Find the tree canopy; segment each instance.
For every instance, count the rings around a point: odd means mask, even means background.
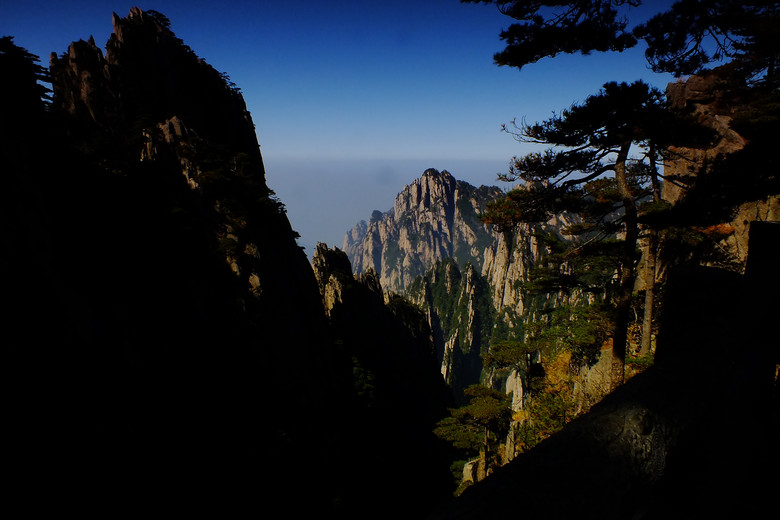
[[[439,437],[453,444],[455,448],[463,450],[472,455],[482,450],[486,455],[489,450],[491,436],[497,440],[507,434],[511,419],[511,412],[506,395],[493,389],[478,385],[470,385],[464,392],[469,399],[468,404],[451,410],[451,416],[444,419],[438,423],[434,433]]]
[[[518,141],[549,145],[548,150],[514,158],[506,180],[524,180],[527,188],[513,190],[502,200],[489,207],[485,215],[486,222],[507,228],[517,222],[545,220],[551,214],[564,210],[579,212],[584,218],[584,224],[566,232],[585,234],[589,243],[622,232],[623,246],[614,250],[619,278],[617,290],[612,293],[616,309],[614,346],[616,357],[621,360],[625,355],[629,309],[636,275],[637,247],[639,236],[638,203],[650,194],[643,185],[647,172],[655,172],[652,142],[663,141],[660,121],[666,120],[660,92],[639,81],[631,84],[610,82],[597,94],[588,97],[584,103],[569,108],[541,123],[516,125],[514,130],[508,130]],[[640,153],[638,158],[631,158],[630,153],[635,144]]]
[[[530,187],[509,197],[524,202],[518,213],[506,215],[488,213],[488,218],[492,224],[509,224],[515,221],[537,221],[565,208],[565,196],[575,194],[581,198],[590,195],[587,191],[573,192],[575,188],[595,180],[607,173],[615,173],[616,169],[625,169],[629,158],[628,154],[632,144],[646,145],[650,139],[660,139],[659,119],[664,110],[661,104],[664,95],[640,81],[631,84],[610,82],[597,94],[589,96],[583,104],[574,105],[540,124],[514,123],[514,129],[503,128],[519,142],[549,145],[547,150],[513,158],[509,173],[500,177],[506,181],[523,180]],[[570,196],[568,205],[583,208],[582,201],[577,205]],[[605,199],[603,191],[592,203]],[[609,204],[605,209],[610,212],[615,209]]]
[[[669,72],[679,75],[697,73],[710,64],[732,59],[744,78],[777,84],[777,60],[780,53],[780,40],[778,36],[780,12],[777,2],[769,0],[679,0],[643,23],[631,24],[632,18],[636,18],[636,8],[644,3],[640,0],[574,0],[569,2],[508,0],[460,0],[465,3],[495,4],[501,12],[517,21],[501,32],[501,39],[507,43],[505,49],[493,55],[497,64],[521,68],[546,57],[578,53],[586,55],[592,52],[622,51],[635,46],[640,41],[647,43],[646,57],[652,69],[658,72]]]
[[[586,239],[566,253],[559,267],[562,275],[572,271],[565,257],[573,252],[584,252],[592,241],[616,235],[623,244],[615,253],[618,287],[612,297],[616,308],[614,338],[615,354],[621,359],[625,354],[629,313],[639,257],[640,231],[647,228],[649,236],[648,257],[658,255],[657,231],[647,225],[675,226],[692,213],[717,214],[706,206],[725,208],[747,201],[751,196],[777,192],[777,178],[765,151],[748,142],[745,150],[726,158],[714,157],[697,167],[702,171],[686,180],[687,209],[669,212],[660,197],[661,161],[674,158],[679,146],[705,151],[715,143],[718,134],[684,109],[670,107],[663,93],[640,81],[632,83],[609,82],[596,94],[540,123],[514,122],[502,128],[520,142],[548,145],[548,149],[513,158],[508,173],[499,178],[524,183],[491,206],[484,216],[486,222],[507,230],[520,222],[539,222],[562,210],[578,212],[584,221],[566,231]],[[776,85],[776,63],[780,48],[778,3],[761,0],[738,2],[731,0],[680,0],[647,20],[635,19],[640,0],[577,0],[566,2],[503,0],[461,0],[473,3],[495,4],[501,12],[518,21],[500,34],[507,47],[494,56],[496,63],[520,69],[539,60],[563,54],[622,51],[644,41],[648,47],[645,54],[651,70],[679,75],[704,72],[708,65],[722,64],[716,71],[721,80],[722,102],[728,105],[741,134],[763,142],[766,128],[777,129],[779,100]],[[650,312],[653,297],[649,298],[644,312]],[[743,174],[744,165],[751,165],[749,174]],[[648,258],[647,266],[655,266],[655,259]],[[654,281],[649,281],[649,295]]]
[[[726,60],[731,60],[742,77],[749,82],[758,81],[776,84],[777,60],[780,55],[780,39],[777,34],[780,21],[780,7],[777,2],[769,0],[738,1],[734,0],[680,0],[672,5],[669,10],[656,15],[647,22],[635,28],[632,34],[648,43],[646,57],[653,70],[661,72],[670,72],[678,75],[698,73],[709,64]]]
[[[593,51],[621,51],[636,45],[637,41],[627,26],[627,21],[619,15],[619,7],[639,5],[639,0],[580,0],[571,2],[500,0],[461,0],[465,2],[489,4],[494,2],[502,13],[518,21],[501,32],[500,38],[508,43],[506,48],[494,55],[495,63],[519,68],[547,57],[553,57],[562,53],[577,53],[588,54]]]
[[[0,114],[5,123],[16,124],[18,118],[26,118],[31,113],[43,111],[48,100],[50,90],[41,83],[49,80],[47,70],[38,64],[39,58],[25,49],[15,45],[11,36],[2,36],[0,40],[0,70],[3,74],[3,79],[0,83],[0,96],[4,102],[0,107]]]

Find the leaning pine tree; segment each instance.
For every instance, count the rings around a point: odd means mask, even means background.
[[[511,410],[505,393],[479,385],[471,385],[465,389],[464,393],[469,400],[468,404],[450,410],[450,416],[443,419],[436,426],[434,434],[440,438],[449,442],[457,449],[463,451],[468,457],[479,453],[483,466],[484,472],[497,463],[497,452],[492,446],[499,444],[499,440],[507,435],[511,420]]]
[[[708,73],[708,67],[719,62],[723,65],[711,71],[721,82],[722,102],[735,107],[732,128],[748,140],[743,150],[698,166],[699,173],[682,188],[686,199],[660,219],[653,219],[657,228],[718,224],[739,204],[778,192],[777,158],[771,141],[777,133],[780,59],[780,4],[764,0],[679,0],[658,10],[658,14],[640,24],[630,24],[639,12],[632,9],[645,2],[638,0],[574,0],[568,1],[460,0],[465,3],[492,4],[515,21],[500,34],[507,47],[493,56],[497,65],[519,68],[562,54],[589,54],[593,52],[621,52],[643,41],[648,45],[645,55],[651,70],[682,75]],[[700,149],[710,148],[713,136],[700,127],[686,135],[693,122],[668,124],[668,112],[654,124],[646,119],[632,129],[631,103],[638,100],[630,97],[624,105],[610,102],[621,89],[627,92],[638,85],[614,85],[583,105],[539,125],[520,127],[515,135],[521,140],[562,145],[568,152],[525,157],[515,166],[521,178],[561,181],[578,160],[587,160],[583,152],[600,148],[603,142],[561,138],[567,129],[576,132],[569,120],[578,112],[598,116],[588,105],[611,105],[619,109],[607,116],[613,125],[609,130],[614,166],[611,183],[624,194],[637,195],[622,179],[628,155],[620,153],[636,135],[640,140],[632,144],[646,147],[648,160],[639,165],[658,180],[655,158],[664,156],[669,144]],[[532,194],[513,193],[492,218],[505,222],[521,215],[526,220],[541,208],[525,205]],[[648,279],[641,351],[646,354],[650,346],[650,315],[653,305],[653,280]],[[540,190],[545,205],[578,186],[587,192],[586,181],[571,183],[571,177],[553,188]],[[624,202],[623,230],[627,233],[623,262],[628,261],[635,224],[630,205]],[[659,232],[649,229],[647,256],[649,274],[661,249]],[[632,269],[621,269],[621,294],[616,298],[620,314],[627,311],[623,306]],[[578,172],[588,179],[596,179],[599,166]],[[624,323],[619,320],[615,348],[621,349]],[[542,170],[564,162],[561,176]],[[660,200],[657,182],[652,193],[658,207]],[[633,107],[645,111],[641,104]]]
[[[652,186],[656,184],[657,169],[655,165],[658,147],[668,141],[662,136],[670,115],[666,109],[662,93],[639,81],[631,84],[608,82],[599,93],[588,97],[583,104],[573,106],[545,121],[534,124],[514,124],[512,129],[503,128],[520,142],[549,145],[548,150],[514,158],[509,173],[501,177],[507,181],[523,181],[526,186],[509,192],[505,198],[492,204],[484,216],[484,221],[500,228],[507,228],[521,222],[540,222],[559,211],[573,211],[582,215],[584,224],[568,229],[567,233],[580,235],[583,239],[568,254],[575,255],[588,250],[584,245],[616,235],[622,238],[616,251],[617,283],[605,295],[614,306],[613,354],[619,379],[622,375],[625,360],[633,289],[637,274],[638,246],[640,231],[638,207],[641,201],[652,197]]]

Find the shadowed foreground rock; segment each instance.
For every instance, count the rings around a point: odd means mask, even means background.
[[[588,518],[611,519],[648,518],[749,518],[771,509],[776,486],[778,410],[775,367],[778,360],[775,320],[777,316],[777,274],[768,258],[778,259],[780,223],[759,223],[751,232],[751,257],[745,277],[711,268],[681,269],[671,274],[655,366],[627,383],[558,434],[499,470],[430,517],[435,519],[494,518],[511,514],[531,518]]]

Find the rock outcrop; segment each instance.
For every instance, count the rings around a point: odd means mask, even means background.
[[[114,30],[104,55],[92,39],[73,43],[66,54],[51,57],[52,104],[49,111],[26,109],[39,125],[2,144],[8,167],[7,197],[15,203],[2,208],[4,297],[16,305],[7,336],[9,349],[19,353],[20,388],[35,388],[20,398],[18,425],[24,425],[18,451],[28,457],[23,467],[38,468],[29,488],[85,507],[135,503],[143,509],[146,499],[164,498],[168,504],[201,504],[213,497],[222,510],[226,502],[258,509],[295,503],[313,437],[323,466],[334,468],[327,482],[313,484],[297,510],[338,510],[334,497],[350,470],[339,462],[353,458],[338,442],[342,413],[335,356],[314,274],[281,205],[268,187],[253,124],[240,93],[224,77],[175,37],[161,14],[134,8],[126,18],[114,17]]]
[[[451,480],[442,444],[431,433],[436,422],[445,416],[447,407],[451,405],[450,394],[438,372],[430,330],[424,315],[417,307],[398,295],[391,295],[386,303],[377,275],[371,270],[354,277],[347,255],[338,249],[318,243],[312,262],[340,361],[339,365],[346,368],[343,380],[347,385],[343,393],[349,406],[343,421],[346,428],[342,436],[345,452],[359,454],[350,464],[351,472],[341,490],[342,498],[367,510],[374,505],[377,488],[392,492],[403,482],[403,502],[383,506],[384,513],[393,516],[410,513],[403,504],[414,504],[418,511],[426,510],[451,494]]]
[[[495,233],[496,238],[492,246],[486,249],[482,269],[482,276],[486,278],[492,289],[494,306],[499,310],[508,309],[520,316],[526,312],[527,302],[523,299],[522,284],[529,281],[532,268],[550,251],[539,237],[545,234],[552,233],[562,240],[569,241],[573,237],[561,234],[567,227],[582,221],[576,214],[563,213],[552,216],[547,222],[535,224],[519,224],[513,232]]]
[[[734,85],[729,84],[728,72],[716,69],[702,75],[697,75],[667,85],[667,98],[671,108],[683,112],[690,112],[702,126],[714,131],[714,141],[709,148],[671,147],[664,168],[663,200],[677,204],[691,215],[682,217],[693,225],[703,227],[715,225],[714,236],[722,236],[717,245],[721,256],[714,263],[741,273],[745,267],[750,223],[758,221],[772,221],[780,219],[780,185],[777,179],[776,157],[769,149],[773,143],[771,122],[765,129],[760,122],[744,122],[764,110],[771,114],[771,110],[761,105],[766,100],[752,98],[744,92],[740,95],[734,95]],[[697,190],[697,183],[706,187]]]
[[[525,311],[519,284],[527,281],[531,269],[546,250],[538,235],[552,232],[563,240],[572,239],[562,234],[565,228],[581,221],[577,215],[566,213],[555,215],[546,222],[537,224],[522,224],[510,232],[499,232],[478,220],[488,203],[503,195],[498,187],[474,187],[462,181],[455,180],[449,172],[429,169],[398,195],[393,209],[383,214],[377,211],[369,223],[362,221],[346,234],[343,249],[348,255],[357,274],[371,268],[379,273],[383,288],[401,294],[417,278],[445,259],[452,259],[461,270],[469,263],[490,284],[496,309],[510,308],[519,315]]]
[[[106,45],[105,56],[92,37],[87,41],[80,40],[70,45],[68,52],[60,56],[54,53],[50,57],[51,72],[56,81],[54,106],[92,122],[92,131],[115,138],[133,126],[138,139],[142,130],[176,116],[197,132],[202,139],[222,144],[229,143],[256,162],[261,161],[253,123],[240,92],[227,81],[227,76],[215,69],[199,57],[170,30],[168,18],[155,11],[145,11],[133,6],[126,18],[113,14],[113,31]]]
[[[723,82],[715,73],[707,76],[692,76],[685,80],[671,83],[667,86],[667,99],[671,108],[682,111],[690,109],[703,126],[714,129],[717,134],[717,141],[714,146],[708,149],[679,147],[670,148],[672,160],[664,165],[664,174],[668,181],[663,184],[662,199],[674,203],[684,195],[685,189],[698,174],[703,164],[725,154],[732,153],[743,148],[747,141],[730,127],[734,112],[732,103],[723,102]]]
[[[369,223],[361,222],[346,235],[343,248],[349,257],[355,272],[360,273],[370,268],[376,271],[385,290],[400,293],[418,276],[423,274],[437,262],[449,258],[455,258],[461,266],[470,261],[480,270],[485,249],[493,242],[492,231],[478,219],[488,202],[499,197],[502,192],[498,187],[475,187],[456,179],[448,172],[428,169],[410,185],[406,186],[396,198],[393,209],[383,214],[376,213]]]
[[[491,289],[470,262],[461,270],[452,258],[438,264],[413,282],[407,290],[407,297],[424,311],[433,336],[437,361],[443,379],[452,390],[457,401],[461,401],[465,387],[480,382],[483,368],[482,357],[487,351],[494,324],[495,314],[491,300]]]
[[[532,268],[550,251],[541,236],[551,234],[564,241],[571,240],[561,231],[580,220],[576,215],[564,213],[538,224],[522,224],[510,232],[498,232],[478,219],[489,202],[501,196],[502,192],[496,187],[475,187],[455,179],[448,172],[429,169],[398,195],[393,209],[386,213],[375,212],[369,223],[362,221],[345,236],[344,249],[353,261],[353,267],[358,274],[368,269],[378,273],[383,286],[405,294],[426,311],[443,377],[453,390],[457,400],[468,385],[487,382],[483,373],[482,360],[492,340],[508,339],[540,306],[549,307],[557,301],[555,295],[531,301],[522,286],[530,280]],[[500,387],[503,382],[496,380],[492,384]]]

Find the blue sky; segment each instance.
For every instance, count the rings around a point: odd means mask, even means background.
[[[523,153],[523,148],[499,128],[513,119],[541,120],[597,91],[604,82],[644,80],[662,89],[673,77],[649,72],[640,47],[622,54],[594,54],[590,56],[558,56],[519,70],[493,65],[492,54],[504,47],[497,35],[512,22],[492,6],[463,4],[455,0],[399,0],[379,3],[368,0],[270,1],[166,1],[129,3],[120,1],[4,0],[0,3],[0,35],[13,35],[16,44],[39,56],[45,66],[50,52],[64,53],[70,41],[93,37],[103,47],[111,32],[111,12],[125,16],[133,5],[162,12],[172,21],[172,31],[215,68],[228,74],[242,90],[256,126],[270,185],[285,205],[294,228],[302,235],[299,242],[310,254],[318,241],[341,247],[344,233],[374,209],[389,210],[397,193],[429,167],[449,170],[455,177],[476,185],[497,183],[496,174],[505,171],[512,156]],[[659,2],[651,2],[640,13],[651,12]]]

